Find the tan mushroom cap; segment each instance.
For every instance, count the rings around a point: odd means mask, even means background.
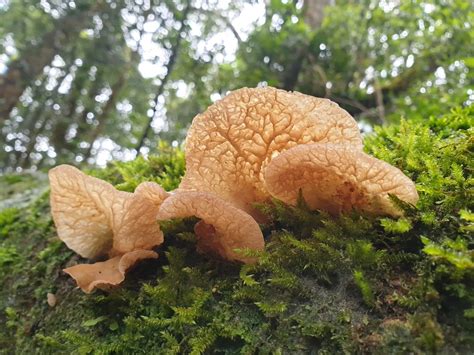
[[[318,142],[327,143],[339,143],[344,142],[352,145],[357,150],[362,150],[362,141],[356,121],[344,110],[330,100],[313,97],[296,92],[288,92],[270,87],[263,88],[245,88],[234,91],[208,108],[205,112],[196,116],[188,132],[186,143],[186,172],[179,189],[212,192],[255,216],[255,212],[251,206],[253,202],[266,200],[270,196],[264,184],[263,173],[265,168],[271,160],[281,152],[298,145]]]
[[[257,223],[251,216],[215,195],[205,192],[183,191],[177,191],[165,200],[160,209],[158,215],[158,221],[166,220],[176,218],[182,218],[195,216],[203,220],[195,226],[195,231],[197,235],[198,251],[216,254],[228,260],[234,260],[246,263],[254,262],[255,258],[249,258],[242,255],[238,250],[249,249],[259,251],[264,249],[264,242],[262,233]]]
[[[325,144],[310,144],[296,147],[281,154],[268,165],[265,174],[265,182],[270,193],[275,197],[289,204],[296,204],[300,188],[305,200],[312,209],[320,209],[335,214],[354,209],[378,215],[387,215],[398,216],[403,213],[393,205],[389,198],[389,194],[396,195],[399,199],[412,204],[416,204],[418,196],[414,183],[398,169],[387,163],[370,156],[349,145]]]
[[[139,249],[149,249],[163,242],[163,235],[156,220],[156,216],[160,205],[167,194],[159,185],[151,183],[141,184],[133,194],[116,190],[111,184],[96,178],[88,176],[72,166],[62,165],[50,170],[49,175],[51,190],[51,207],[53,219],[56,225],[59,238],[71,249],[86,258],[93,258],[109,253],[116,255]]]
[[[146,182],[139,185],[133,194],[129,194],[121,206],[120,201],[113,207],[113,222],[114,240],[113,245],[114,253],[119,254],[139,249],[150,249],[163,243],[163,234],[156,220],[159,209],[162,203],[169,195],[166,191],[161,188],[158,184],[150,182]]]
[[[99,262],[92,264],[81,264],[73,266],[63,270],[65,272],[75,279],[78,286],[86,293],[92,292],[95,288],[108,289],[121,283],[125,278],[125,273],[139,261],[145,259],[154,259],[158,258],[158,254],[156,252],[149,250],[136,250],[120,256],[115,257],[103,262]]]
[[[51,190],[50,198],[52,215],[56,226],[59,238],[71,249],[83,257],[92,258],[105,254],[112,248],[113,240],[113,233],[109,222],[111,217],[107,211],[111,211],[112,202],[117,198],[117,193],[113,186],[101,180],[87,176],[74,167],[66,165],[61,165],[50,170],[49,175]]]

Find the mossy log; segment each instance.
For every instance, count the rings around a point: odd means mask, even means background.
[[[414,207],[394,200],[406,213],[401,219],[375,218],[354,213],[334,218],[320,212],[310,212],[303,201],[296,207],[289,207],[277,201],[259,207],[272,221],[263,227],[267,246],[257,265],[244,266],[218,261],[196,253],[192,220],[173,221],[165,224],[165,244],[159,247],[160,259],[143,262],[128,275],[123,286],[110,292],[98,291],[89,295],[83,294],[61,270],[81,260],[57,238],[50,214],[46,182],[33,175],[13,175],[0,177],[2,200],[11,202],[0,206],[0,353],[10,354],[57,353],[89,354],[176,353],[421,353],[474,353],[473,177],[473,138],[474,108],[456,109],[446,116],[421,122],[409,121],[377,130],[365,140],[367,152],[398,167],[416,182],[421,201]],[[156,156],[125,163],[113,163],[107,169],[90,172],[130,192],[142,181],[156,181],[169,190],[177,186],[184,171],[183,152],[161,145]],[[15,190],[35,190],[17,200]]]

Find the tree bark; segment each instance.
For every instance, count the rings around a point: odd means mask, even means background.
[[[285,71],[282,83],[282,88],[288,91],[294,90],[298,82],[299,76],[307,56],[312,41],[311,39],[299,47],[295,56],[295,60],[288,65]],[[313,31],[321,27],[324,17],[324,9],[328,6],[334,5],[335,1],[333,0],[306,0],[304,4],[303,15],[305,23],[309,25]]]
[[[88,75],[80,75],[78,78],[79,72],[76,72],[76,76],[74,79],[67,97],[67,104],[63,104],[61,110],[62,118],[55,123],[52,129],[51,137],[50,141],[59,157],[66,149],[73,149],[72,145],[66,141],[66,134],[74,118],[77,107],[80,102],[81,95],[81,91],[84,87],[84,85],[88,78]],[[90,68],[89,64],[77,69],[87,73]],[[72,58],[75,58],[74,54]],[[73,59],[70,61],[73,62]]]
[[[44,113],[46,106],[44,102],[54,97],[58,93],[58,89],[61,87],[70,71],[70,66],[64,72],[64,73],[57,81],[54,87],[44,98],[45,99],[40,99],[40,103],[36,110],[32,111],[29,116],[29,123],[27,129],[29,136],[29,141],[26,150],[25,154],[21,160],[17,159],[17,166],[20,166],[22,168],[26,168],[30,166],[31,157],[31,153],[33,153],[36,143],[37,138],[44,130],[49,118],[44,116]],[[43,91],[48,91],[42,86]]]
[[[152,112],[147,122],[144,130],[138,143],[136,147],[137,153],[138,154],[143,146],[151,128],[151,125],[158,108],[159,98],[163,93],[166,84],[169,79],[177,59],[182,39],[181,34],[185,26],[185,21],[186,21],[191,7],[190,5],[190,1],[188,1],[186,7],[183,12],[181,21],[180,22],[180,28],[177,34],[176,40],[171,52],[169,60],[166,67],[167,71],[161,82],[154,99],[154,105],[152,109]]]
[[[9,63],[7,72],[0,76],[0,122],[4,122],[8,119],[11,112],[17,104],[20,97],[30,82],[42,73],[44,67],[49,64],[65,44],[73,40],[88,23],[87,19],[91,19],[93,14],[99,10],[101,2],[87,9],[75,10],[56,21],[55,25],[53,30],[45,34],[38,44],[30,47],[21,54],[19,58]]]
[[[327,6],[331,6],[335,5],[335,0],[305,0],[304,5],[304,20],[312,29],[321,27],[323,21],[325,16],[324,11]]]
[[[78,125],[76,138],[81,139],[81,137],[86,136],[90,128],[87,122],[87,114],[90,112],[95,112],[95,105],[96,103],[95,98],[100,92],[103,86],[105,86],[103,78],[103,68],[97,66],[97,72],[94,81],[90,85],[87,92],[87,101],[83,101],[83,111],[78,115],[74,115],[74,120]],[[80,87],[86,87],[85,83],[83,84],[81,83],[77,85]]]
[[[127,76],[128,72],[124,71],[119,78],[116,83],[112,86],[110,95],[98,119],[98,124],[93,130],[90,136],[89,145],[84,155],[84,162],[91,156],[93,145],[96,140],[102,132],[112,111],[115,106],[118,97],[127,80]]]

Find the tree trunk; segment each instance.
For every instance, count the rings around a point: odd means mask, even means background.
[[[87,134],[89,130],[89,125],[87,121],[87,114],[90,112],[95,112],[95,107],[96,103],[95,98],[100,92],[105,83],[103,80],[103,67],[97,67],[97,72],[94,81],[90,85],[88,89],[87,96],[88,101],[83,102],[84,105],[83,110],[77,117],[73,118],[78,125],[76,138],[79,139]],[[84,87],[86,86],[84,83]]]
[[[67,101],[66,110],[62,111],[62,116],[55,124],[52,129],[51,139],[50,141],[59,157],[65,150],[73,148],[70,143],[66,142],[66,136],[78,104],[80,94],[77,91],[71,90]]]
[[[23,92],[32,80],[42,73],[44,67],[53,61],[54,56],[60,52],[62,47],[73,40],[80,32],[85,27],[90,23],[87,20],[91,19],[93,14],[99,10],[100,6],[96,4],[90,8],[83,10],[75,10],[56,21],[55,25],[53,30],[45,34],[38,44],[30,47],[21,54],[19,58],[8,64],[8,69],[6,73],[0,76],[0,122],[4,122],[8,119],[11,112],[16,105]]]
[[[299,75],[303,66],[304,61],[305,61],[308,49],[307,44],[306,46],[299,48],[294,61],[286,68],[282,87],[285,90],[289,91],[293,91],[298,81]]]
[[[313,29],[321,27],[323,21],[325,16],[324,11],[327,6],[331,6],[335,5],[335,0],[305,0],[304,5],[304,19],[307,24]]]
[[[289,91],[294,90],[298,82],[299,76],[307,56],[312,41],[311,39],[304,43],[300,46],[295,55],[295,60],[288,65],[285,71],[282,83],[282,88]],[[324,10],[327,6],[334,5],[335,1],[333,0],[308,0],[304,2],[303,16],[305,23],[309,25],[313,31],[320,27],[324,18]]]
[[[29,116],[29,123],[27,129],[29,136],[29,141],[27,146],[26,153],[21,160],[17,160],[17,166],[20,166],[22,168],[26,168],[30,166],[30,159],[35,147],[37,137],[43,132],[47,123],[49,117],[45,117],[44,113],[46,106],[44,102],[54,97],[55,94],[57,94],[59,88],[61,87],[70,71],[69,67],[64,73],[57,81],[53,89],[46,95],[44,99],[40,99],[40,104],[37,109],[31,112]],[[43,85],[42,90],[46,91]]]
[[[91,156],[93,145],[96,140],[102,132],[111,113],[115,106],[118,97],[127,80],[128,71],[124,70],[119,78],[116,83],[112,86],[111,91],[112,91],[98,119],[98,124],[93,130],[90,137],[89,141],[89,145],[84,155],[84,162]]]
[[[167,71],[165,75],[161,81],[160,85],[154,99],[154,105],[152,111],[152,113],[148,119],[147,123],[139,141],[136,147],[137,153],[138,154],[143,146],[151,128],[152,122],[158,108],[159,97],[163,94],[165,86],[170,77],[172,71],[176,62],[178,55],[182,39],[181,34],[185,26],[185,22],[188,16],[190,8],[190,1],[188,1],[186,7],[183,12],[181,21],[180,22],[180,28],[177,34],[176,41],[174,45],[168,62],[166,67]]]

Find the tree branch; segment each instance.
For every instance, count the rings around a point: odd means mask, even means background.
[[[158,109],[159,103],[159,98],[163,93],[166,85],[170,77],[172,71],[176,62],[181,44],[182,39],[181,34],[185,26],[185,22],[187,19],[190,9],[190,1],[188,1],[186,7],[183,12],[182,18],[180,22],[180,29],[177,34],[176,41],[172,49],[170,57],[166,66],[167,71],[161,82],[153,101],[154,101],[154,105],[152,109],[152,112],[149,116],[147,123],[143,132],[140,138],[136,147],[137,153],[139,153],[144,144],[147,137],[150,131],[152,123]]]
[[[7,72],[0,76],[0,122],[7,120],[11,112],[16,105],[20,97],[30,81],[32,81],[42,72],[44,67],[50,63],[63,45],[79,34],[82,29],[87,25],[93,14],[102,8],[103,2],[101,1],[85,10],[75,10],[57,20],[53,30],[44,35],[38,44],[30,47],[15,60],[9,63]]]
[[[217,11],[213,10],[208,10],[200,8],[192,8],[192,11],[201,13],[217,17],[218,18],[229,28],[234,36],[237,40],[239,44],[240,45],[243,41],[241,37],[236,29],[231,22],[228,17]]]

